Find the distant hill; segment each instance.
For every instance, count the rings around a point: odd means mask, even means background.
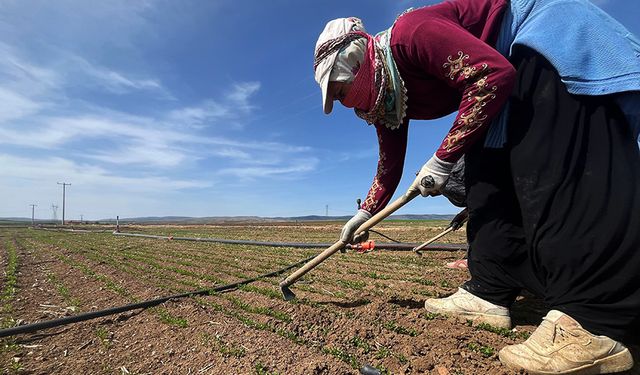
[[[121,218],[119,223],[136,223],[149,224],[153,223],[166,224],[174,223],[179,224],[201,224],[225,222],[266,222],[299,221],[347,221],[352,216],[333,216],[309,215],[308,216],[288,217],[270,217],[248,216],[224,216],[202,217],[174,216],[164,216],[160,217],[156,216],[144,217]],[[409,214],[405,215],[392,215],[386,220],[450,220],[456,215],[452,214]],[[13,217],[9,218],[0,218],[0,223],[10,224],[15,223],[31,223],[31,218],[24,218]],[[116,219],[110,218],[109,219],[91,220],[85,221],[88,223],[115,223]],[[50,223],[52,220],[41,220],[36,219],[36,223]],[[70,223],[80,223],[76,220],[65,220]]]

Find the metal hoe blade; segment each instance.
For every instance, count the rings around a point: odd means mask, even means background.
[[[369,365],[366,365],[360,369],[360,374],[365,375],[381,375],[381,371],[378,369],[374,367]]]
[[[288,286],[281,286],[280,289],[282,294],[285,301],[289,301],[294,299],[296,296],[290,289]]]

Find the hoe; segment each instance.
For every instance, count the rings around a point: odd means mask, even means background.
[[[281,281],[279,285],[284,298],[287,302],[295,298],[295,294],[291,291],[289,287],[300,278],[335,253],[345,248],[347,243],[339,240],[300,268],[285,279]],[[392,213],[399,209],[414,198],[420,194],[417,192],[407,193],[393,202],[376,214],[363,224],[355,231],[356,235],[369,230],[387,217]]]
[[[295,295],[289,287],[300,278],[335,253],[344,250],[347,244],[339,240],[300,268],[284,280],[279,284],[283,296],[286,301],[294,299]],[[418,192],[410,193],[404,195],[373,216],[356,230],[356,235],[369,230],[392,213],[399,209],[418,195]],[[468,210],[464,209],[454,217],[447,229],[439,234],[418,246],[412,249],[417,255],[422,256],[421,250],[430,244],[447,234],[460,228],[468,220]]]
[[[464,210],[457,214],[451,222],[447,229],[427,241],[416,247],[411,250],[419,256],[422,256],[421,250],[422,250],[428,245],[434,242],[440,238],[453,231],[455,231],[461,227],[467,221],[468,217],[468,210],[466,207]]]

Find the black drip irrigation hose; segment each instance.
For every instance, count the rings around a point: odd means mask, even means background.
[[[79,314],[72,316],[29,324],[0,330],[0,338],[14,335],[34,332],[40,330],[56,327],[120,313],[132,310],[152,307],[161,304],[170,300],[200,295],[209,295],[213,293],[220,293],[230,291],[236,289],[240,286],[248,284],[259,280],[265,278],[277,276],[291,269],[306,263],[315,257],[315,255],[290,265],[282,269],[227,285],[221,286],[215,288],[189,292],[140,302],[122,306],[107,309]]]
[[[310,248],[326,248],[332,246],[334,243],[313,243],[291,242],[274,242],[243,240],[239,240],[212,238],[183,237],[171,236],[148,235],[135,233],[113,232],[115,236],[123,236],[149,238],[165,240],[178,240],[185,241],[208,242],[262,246],[279,247]],[[409,251],[421,244],[418,243],[379,243],[375,242],[375,249],[382,249],[394,251]],[[439,243],[426,246],[426,249],[436,251],[452,251],[467,250],[469,245],[463,244],[450,244]],[[348,244],[347,249],[358,249],[357,245],[352,245]]]

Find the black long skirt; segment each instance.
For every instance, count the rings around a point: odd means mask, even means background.
[[[502,306],[510,306],[523,287],[541,297],[549,307],[567,313],[593,334],[605,335],[626,343],[640,343],[640,153],[627,121],[612,96],[589,97],[569,94],[554,68],[540,54],[525,48],[518,48],[512,61],[517,70],[517,81],[510,99],[511,110],[508,125],[508,143],[504,149],[489,149],[478,143],[465,157],[466,169],[465,176],[470,214],[468,226],[470,280],[463,287],[480,297]]]

